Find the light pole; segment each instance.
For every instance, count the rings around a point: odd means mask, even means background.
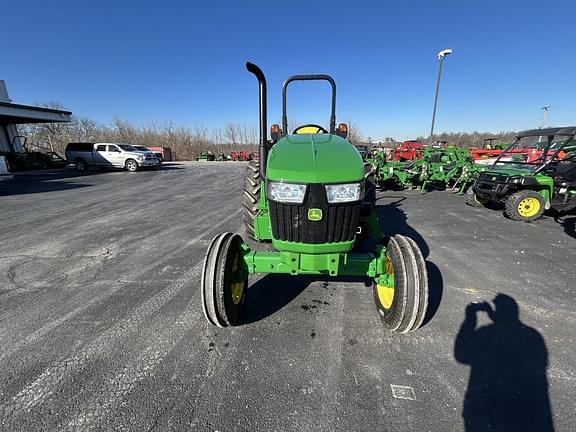
[[[438,53],[437,58],[439,62],[438,76],[437,77],[436,88],[434,104],[432,119],[431,129],[429,141],[431,143],[433,139],[435,121],[439,92],[443,64],[444,58],[448,55],[452,54],[452,49],[444,49]]]
[[[550,105],[547,105],[541,108],[543,111],[541,120],[540,125],[540,129],[544,128],[548,115],[549,109],[551,108]]]

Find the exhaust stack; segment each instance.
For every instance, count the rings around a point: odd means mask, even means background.
[[[256,65],[250,62],[246,62],[246,67],[248,71],[256,76],[259,84],[259,169],[262,179],[266,179],[266,167],[268,151],[267,128],[267,89],[265,76],[261,69]]]

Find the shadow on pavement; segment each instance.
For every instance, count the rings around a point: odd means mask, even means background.
[[[92,184],[80,183],[65,180],[77,176],[72,176],[67,173],[52,173],[45,174],[15,174],[13,180],[7,181],[0,184],[0,197],[49,192],[59,191],[82,188],[93,186]]]
[[[243,324],[254,323],[272,315],[290,303],[303,292],[306,287],[315,280],[309,277],[299,276],[295,277],[278,274],[267,274],[249,287],[247,294],[243,320]]]
[[[323,282],[326,289],[329,283],[336,281],[363,284],[367,287],[370,287],[372,283],[370,278],[364,277],[343,276],[335,278],[333,277],[320,275],[316,276],[294,276],[279,274],[267,274],[249,287],[246,298],[246,304],[242,324],[248,324],[257,322],[270,316],[277,312],[289,304],[294,300],[311,284],[315,282]],[[314,303],[320,300],[313,300]]]
[[[572,238],[576,239],[576,215],[569,214],[565,215],[555,215],[554,218],[555,222],[559,224],[563,227],[565,233]]]
[[[164,162],[159,166],[154,169],[159,171],[176,170],[181,170],[186,168],[177,163],[169,162]]]
[[[569,218],[565,218],[562,223],[562,225],[566,234],[575,239],[576,239],[576,216]]]
[[[466,432],[487,431],[553,431],[552,415],[548,393],[548,386],[546,370],[548,365],[548,352],[543,338],[538,331],[522,323],[519,319],[519,310],[516,301],[508,295],[499,294],[493,300],[494,308],[487,302],[469,304],[466,308],[465,317],[455,341],[454,356],[457,361],[470,366],[470,377],[464,402],[463,415]],[[481,312],[485,312],[493,323],[477,328],[477,315]]]
[[[8,196],[58,191],[89,187],[94,184],[72,182],[67,179],[79,179],[88,180],[94,176],[98,176],[110,172],[119,172],[124,171],[120,168],[105,167],[95,168],[91,167],[88,172],[80,172],[73,168],[69,167],[64,169],[31,171],[23,172],[14,172],[13,179],[0,183],[0,196]],[[140,175],[146,172],[152,173],[156,171],[160,171],[181,170],[185,168],[176,163],[165,163],[153,170],[149,169],[143,169],[135,173],[130,173],[126,172],[126,175]]]

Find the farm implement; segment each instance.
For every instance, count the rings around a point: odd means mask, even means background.
[[[452,188],[462,193],[471,182],[475,173],[485,168],[474,164],[468,149],[449,145],[440,147],[426,147],[422,149],[420,158],[410,161],[401,162],[384,160],[380,157],[375,156],[372,160],[372,168],[375,180],[382,188],[410,188],[416,187],[425,192],[431,187],[442,189]]]

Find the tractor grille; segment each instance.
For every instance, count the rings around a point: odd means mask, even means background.
[[[505,175],[497,174],[486,172],[484,172],[479,174],[479,180],[484,181],[502,183],[506,183],[509,176]]]
[[[361,202],[338,204],[328,204],[324,186],[320,184],[309,185],[303,204],[289,204],[269,201],[272,232],[274,239],[313,244],[340,242],[353,240],[357,229],[361,210]],[[322,210],[323,216],[320,221],[309,221],[307,210],[311,208],[318,208]]]

